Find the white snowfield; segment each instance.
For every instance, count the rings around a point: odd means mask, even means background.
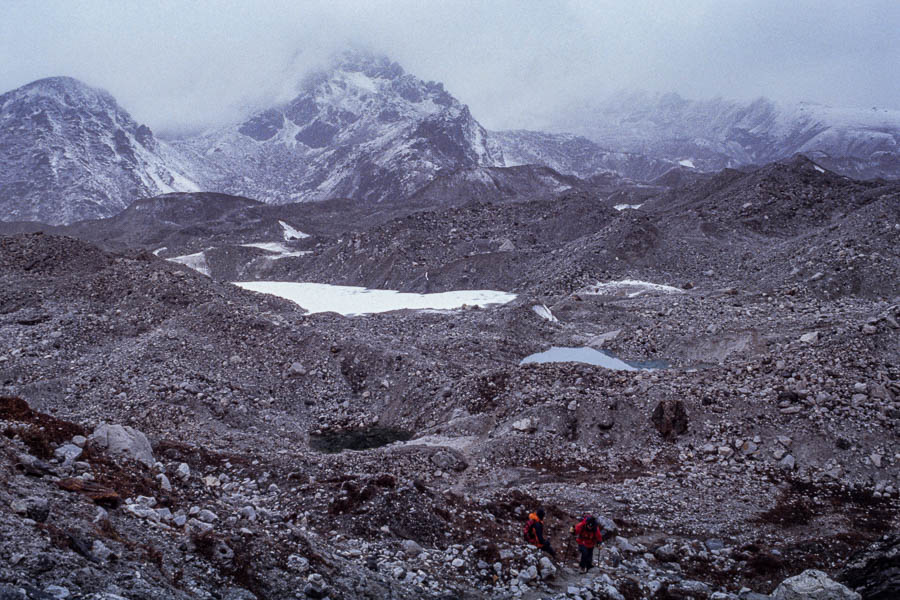
[[[307,238],[311,235],[299,231],[290,225],[283,221],[279,221],[279,223],[283,229],[284,240],[286,241],[297,240]]]
[[[577,291],[578,294],[589,295],[624,295],[630,298],[649,292],[653,292],[677,294],[683,293],[683,290],[676,287],[637,280],[624,279],[626,280],[604,282],[600,282]]]
[[[515,299],[516,295],[505,292],[488,290],[466,290],[426,294],[406,293],[395,291],[314,283],[251,281],[253,282],[234,282],[235,285],[248,290],[275,295],[294,302],[312,314],[324,312],[336,312],[345,316],[351,316],[378,313],[404,309],[423,310],[454,310],[469,306],[478,306],[482,307],[498,304],[505,304]]]
[[[287,257],[295,257],[307,255],[312,253],[312,251],[303,251],[293,250],[281,242],[263,242],[259,243],[251,243],[243,244],[240,246],[258,248],[274,254],[266,258],[274,259],[272,260]]]
[[[558,318],[554,316],[549,308],[545,305],[541,304],[542,305],[534,305],[532,308],[535,313],[542,318],[547,320],[551,322],[558,322]]]
[[[614,206],[614,210],[621,211],[628,209],[638,209],[644,204],[642,203],[640,204],[618,204]]]
[[[678,161],[678,163],[682,166],[684,166],[690,168],[695,168],[695,166],[692,159],[683,159]]]
[[[169,258],[169,261],[185,265],[207,276],[210,276],[209,268],[203,251],[198,253]]]

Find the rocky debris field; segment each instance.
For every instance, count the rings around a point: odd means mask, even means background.
[[[692,598],[696,599],[897,598],[900,509],[900,298],[890,274],[897,271],[896,198],[887,191],[784,234],[752,233],[731,216],[692,240],[686,221],[655,216],[655,208],[616,210],[602,202],[581,206],[576,198],[498,205],[482,204],[379,221],[371,228],[344,236],[322,231],[312,266],[330,256],[336,278],[366,251],[402,278],[418,273],[420,259],[450,266],[457,255],[488,262],[467,281],[520,293],[510,305],[439,312],[398,311],[361,317],[306,313],[288,300],[249,292],[138,249],[111,251],[68,237],[25,233],[0,240],[0,598]],[[632,362],[653,361],[656,370],[614,370],[582,363],[519,364],[524,357],[552,346],[598,349]],[[602,516],[605,538],[589,574],[579,574],[570,528],[585,511]],[[547,510],[546,531],[558,554],[553,560],[522,541],[522,525],[539,505]],[[544,257],[513,268],[531,281],[507,288],[497,269],[529,254]],[[478,249],[477,241],[508,239],[517,250]],[[740,268],[773,260],[760,276],[740,278]],[[514,211],[521,208],[520,228],[498,235]],[[565,228],[566,213],[577,208],[580,230]],[[787,248],[822,247],[802,261]],[[593,247],[620,258],[589,262]],[[881,220],[864,228],[869,213]]]

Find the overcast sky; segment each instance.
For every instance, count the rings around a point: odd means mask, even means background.
[[[303,73],[340,48],[355,44],[388,55],[422,79],[441,81],[488,128],[539,126],[553,111],[625,88],[676,91],[688,98],[722,97],[744,99],[765,96],[784,101],[807,100],[838,105],[900,108],[900,0],[716,0],[536,1],[330,0],[322,2],[230,1],[25,1],[0,0],[0,92],[49,75],[69,75],[109,90],[136,119],[161,132],[209,126],[236,118],[240,112],[288,96]]]

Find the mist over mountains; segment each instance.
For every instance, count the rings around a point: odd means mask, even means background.
[[[375,202],[412,196],[442,171],[535,164],[582,178],[611,173],[636,181],[651,181],[675,167],[709,171],[770,162],[803,153],[831,169],[858,178],[900,176],[900,115],[897,111],[831,108],[812,104],[784,105],[761,99],[747,104],[725,100],[691,101],[674,94],[621,93],[582,110],[561,114],[549,131],[487,131],[465,105],[439,83],[421,80],[387,58],[353,50],[337,56],[329,68],[306,76],[299,95],[289,101],[249,115],[242,121],[194,136],[166,141],[156,138],[149,127],[137,124],[112,96],[65,77],[41,80],[0,96],[0,165],[0,194],[5,220],[37,220],[55,224],[114,215],[135,199],[169,192],[205,190],[242,195],[274,204],[345,197]]]

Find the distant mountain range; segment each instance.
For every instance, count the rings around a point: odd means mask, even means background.
[[[547,189],[546,177],[538,172],[502,175],[489,169],[534,164],[554,170],[551,179],[621,176],[638,182],[673,181],[678,177],[661,177],[673,169],[709,171],[775,161],[800,153],[837,172],[859,178],[900,177],[900,111],[840,109],[808,104],[781,105],[762,99],[748,104],[724,100],[690,101],[673,94],[622,93],[587,108],[560,114],[549,131],[487,131],[463,104],[437,83],[420,80],[386,58],[350,51],[337,58],[330,67],[305,78],[295,99],[248,116],[243,121],[192,137],[168,141],[158,140],[147,126],[136,123],[111,95],[64,76],[40,80],[0,96],[0,220],[58,224],[115,215],[136,199],[174,192],[210,191],[243,196],[277,204],[345,197],[368,202],[427,201],[431,189],[457,181],[479,197],[510,176],[520,183],[541,180],[536,190]]]
[[[824,166],[857,178],[900,178],[900,111],[875,108],[866,109],[838,108],[813,103],[783,104],[761,98],[749,103],[718,99],[699,101],[687,100],[674,93],[620,92],[592,106],[560,113],[551,125],[554,131],[578,133],[603,147],[656,159],[668,160],[708,171],[779,161],[801,152]]]

